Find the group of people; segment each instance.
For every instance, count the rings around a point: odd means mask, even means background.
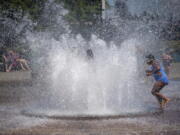
[[[3,70],[6,72],[9,72],[13,70],[30,70],[30,68],[26,59],[22,58],[18,53],[12,50],[4,50],[1,57],[2,59],[3,66]]]
[[[165,105],[171,100],[159,92],[163,89],[161,88],[163,88],[168,85],[169,81],[168,77],[169,77],[170,70],[172,59],[173,58],[169,55],[164,53],[162,56],[162,60],[163,64],[162,66],[155,58],[152,54],[148,54],[150,55],[146,56],[147,60],[147,64],[151,66],[151,68],[150,70],[146,70],[146,74],[147,76],[151,76],[152,75],[154,77],[155,81],[154,85],[151,92],[153,96],[155,96],[157,99],[161,109],[162,109],[166,106]]]

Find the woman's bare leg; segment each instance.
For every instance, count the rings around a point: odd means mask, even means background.
[[[160,108],[163,108],[170,100],[170,99],[166,97],[162,94],[160,92],[161,89],[165,86],[164,83],[160,82],[156,82],[154,85],[153,90],[152,88],[152,93],[157,99],[160,105]]]
[[[27,65],[27,61],[24,61],[24,64],[27,70],[30,70],[30,68],[28,64]]]
[[[26,60],[24,59],[18,59],[18,63],[19,62],[22,69],[25,70],[30,70],[29,66],[28,65]]]
[[[13,64],[9,64],[11,65],[7,68],[6,72],[10,72],[12,68]]]
[[[21,64],[22,64],[24,69],[30,70],[29,64],[28,66],[26,59],[25,61],[25,59],[21,59],[19,60]]]
[[[20,63],[20,67],[21,65],[22,70],[26,70],[23,65],[21,61]]]
[[[169,101],[169,98],[165,97],[163,94],[156,92],[155,94],[160,97],[165,101]]]

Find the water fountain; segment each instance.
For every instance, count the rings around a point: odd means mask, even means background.
[[[60,31],[64,27],[65,32],[58,37],[54,38],[57,33],[52,30],[43,32],[27,33],[27,38],[31,47],[35,55],[33,55],[38,68],[36,71],[40,73],[32,90],[31,103],[28,103],[26,108],[24,109],[23,114],[30,115],[41,116],[56,117],[95,116],[112,116],[132,114],[140,114],[148,112],[153,112],[152,106],[145,105],[151,98],[145,79],[142,72],[144,67],[139,65],[143,65],[143,57],[145,50],[145,45],[148,45],[150,40],[152,45],[153,36],[146,35],[138,35],[136,32],[129,34],[130,28],[134,27],[137,29],[141,29],[145,24],[141,22],[129,22],[125,23],[127,29],[123,30],[125,34],[126,38],[118,45],[116,40],[108,43],[94,35],[91,36],[91,41],[86,41],[80,34],[73,38],[70,33],[67,24],[62,19],[58,14],[54,20],[57,24],[61,24]],[[89,60],[87,57],[86,49],[91,49],[95,58]],[[122,21],[118,18],[115,25],[120,26]],[[118,38],[118,33],[114,39]],[[140,38],[140,36],[144,36],[144,39]],[[120,31],[122,32],[122,27]]]
[[[5,134],[62,134],[132,134],[178,134],[180,122],[179,115],[180,96],[179,91],[179,81],[171,81],[169,85],[163,89],[162,93],[172,99],[165,109],[163,113],[159,111],[157,102],[150,92],[153,84],[153,79],[145,77],[144,70],[148,68],[144,60],[146,54],[153,53],[158,58],[159,53],[164,46],[161,46],[158,37],[162,29],[158,27],[167,24],[162,24],[161,19],[154,18],[152,22],[147,16],[138,18],[134,11],[142,12],[147,7],[153,6],[153,11],[156,7],[159,13],[167,14],[163,9],[158,9],[161,5],[154,6],[153,3],[164,3],[168,0],[156,2],[157,0],[148,1],[144,0],[122,0],[122,2],[133,3],[130,10],[124,5],[125,12],[121,12],[122,18],[117,15],[108,17],[109,20],[103,20],[103,23],[98,24],[84,31],[89,34],[87,37],[82,34],[74,34],[71,30],[71,25],[62,18],[67,12],[61,5],[54,2],[54,0],[48,0],[44,8],[44,13],[40,16],[37,24],[25,16],[22,21],[14,23],[11,19],[4,19],[3,25],[2,29],[5,34],[1,34],[0,36],[10,38],[14,43],[15,39],[10,37],[13,35],[24,45],[31,51],[30,55],[32,71],[32,83],[25,84],[1,85],[1,96],[6,102],[0,104],[0,133]],[[134,16],[129,16],[123,18],[123,13],[130,11]],[[15,77],[20,73],[16,72]],[[3,26],[8,26],[5,30]],[[1,38],[3,42],[6,38]],[[113,12],[106,15],[114,14]]]

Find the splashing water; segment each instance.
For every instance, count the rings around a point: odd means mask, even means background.
[[[36,112],[45,113],[53,115],[58,114],[62,115],[93,114],[100,114],[98,115],[136,111],[142,110],[143,104],[140,102],[144,99],[140,96],[145,94],[141,89],[137,88],[138,84],[139,71],[138,70],[137,49],[136,45],[141,44],[135,39],[130,39],[123,42],[119,48],[112,42],[108,44],[95,36],[92,36],[92,40],[87,43],[80,35],[75,38],[67,38],[66,36],[59,41],[51,40],[47,39],[41,40],[34,40],[34,43],[38,42],[38,44],[52,44],[57,47],[50,48],[47,53],[46,62],[47,64],[43,70],[47,70],[42,78],[46,78],[47,86],[41,86],[41,90],[39,93],[44,93],[43,97],[39,95],[39,101],[42,100],[41,104],[36,103],[37,106],[35,108]],[[94,59],[88,59],[87,56],[86,51],[90,47],[92,50],[94,55]]]
[[[36,62],[34,68],[39,74],[36,80],[36,85],[33,89],[33,94],[31,98],[33,104],[28,106],[28,110],[32,111],[32,113],[43,113],[51,115],[76,115],[91,114],[98,115],[115,114],[131,112],[137,112],[147,110],[145,103],[151,96],[148,91],[144,90],[147,86],[144,77],[141,72],[143,69],[143,59],[140,55],[141,51],[145,51],[141,48],[146,48],[143,44],[148,44],[152,45],[153,40],[153,36],[145,35],[136,33],[136,29],[142,29],[147,26],[142,22],[133,22],[123,23],[127,27],[119,27],[122,25],[117,18],[116,23],[118,30],[125,33],[123,42],[118,45],[119,38],[119,33],[114,34],[115,37],[113,42],[108,43],[94,35],[92,35],[91,40],[87,41],[79,35],[72,37],[67,23],[62,20],[61,15],[56,15],[53,20],[56,27],[46,31],[42,32],[27,33],[27,39],[30,46],[34,53],[33,58]],[[87,59],[86,49],[91,49],[95,58],[92,59]],[[57,24],[61,24],[59,29]],[[63,32],[59,31],[60,28]],[[45,20],[48,18],[42,18]]]

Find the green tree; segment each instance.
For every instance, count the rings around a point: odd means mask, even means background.
[[[56,1],[60,1],[64,3],[64,7],[69,10],[69,12],[66,16],[66,19],[72,23],[94,23],[100,19],[101,13],[101,0],[58,0]]]
[[[4,0],[0,2],[0,7],[1,15],[5,17],[8,17],[12,19],[21,19],[25,14],[29,14],[31,18],[32,20],[33,18],[33,20],[38,18],[38,17],[41,13],[43,6],[43,4],[48,0]],[[17,15],[18,13],[18,17]]]
[[[66,9],[69,11],[67,15],[65,15],[65,19],[69,22],[72,29],[73,33],[79,33],[85,37],[86,39],[90,38],[91,32],[92,30],[93,32],[93,27],[101,22],[102,8],[101,10],[102,5],[101,4],[101,0],[56,0],[56,2],[64,3],[63,4],[65,9]]]

